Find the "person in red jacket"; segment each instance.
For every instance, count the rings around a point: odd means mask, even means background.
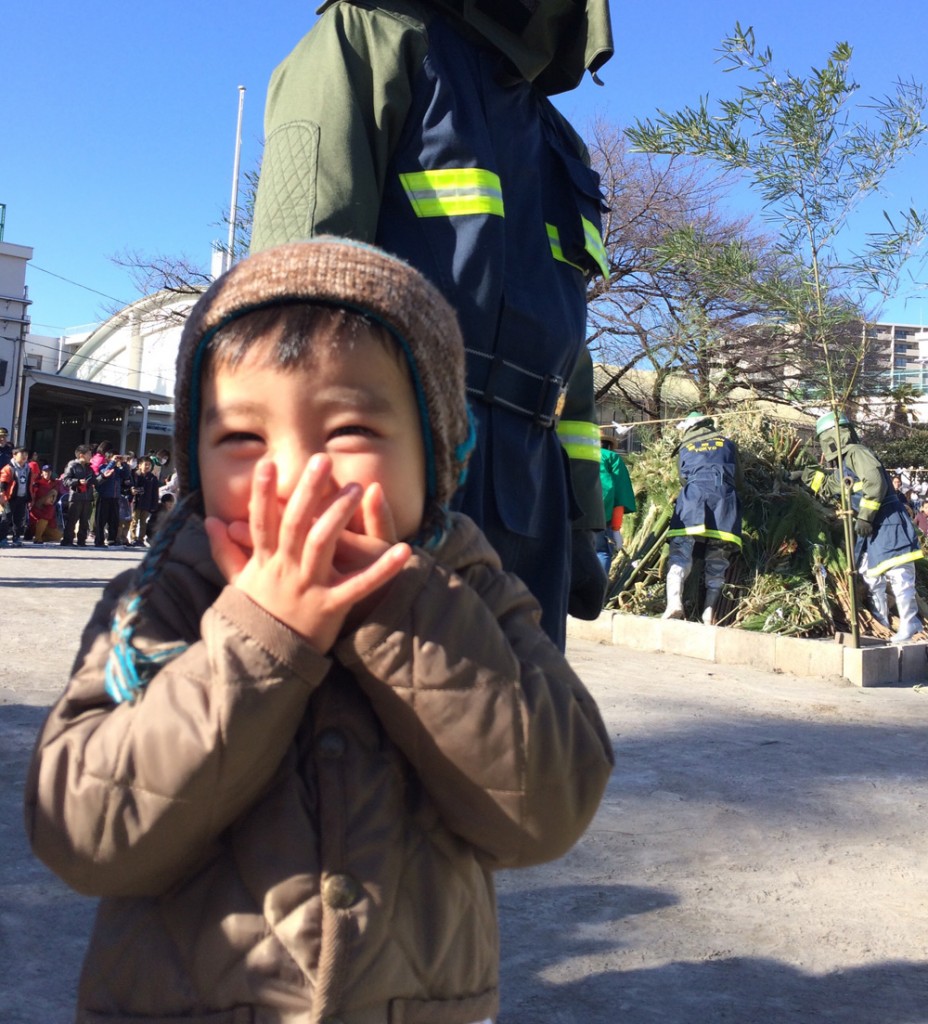
[[[39,474],[32,482],[32,499],[29,518],[33,531],[34,543],[41,544],[46,541],[60,542],[63,535],[57,524],[56,505],[61,492],[61,484],[53,477],[50,464],[41,465]]]
[[[31,498],[32,472],[27,461],[28,451],[22,447],[14,449],[11,462],[0,468],[0,503],[2,507],[0,514],[0,546],[9,546],[11,535],[13,546],[22,546],[28,521],[28,511]]]

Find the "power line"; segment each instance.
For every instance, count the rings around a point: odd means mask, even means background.
[[[48,270],[30,262],[29,267],[44,273],[89,292],[118,303],[123,307],[131,304],[124,300],[107,294]]]

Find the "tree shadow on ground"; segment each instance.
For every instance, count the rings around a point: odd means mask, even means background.
[[[627,967],[618,921],[674,904],[674,897],[660,890],[619,885],[583,885],[506,891],[505,883],[500,898],[502,942],[502,1004],[499,1024],[713,1024],[723,1022],[742,1024],[807,1024],[824,1021],[834,1024],[923,1024],[928,1018],[928,962],[921,960],[894,960],[817,975],[807,974],[789,964],[769,959],[711,956],[699,962],[671,962],[655,967]],[[559,982],[550,979],[554,969],[566,979]],[[913,956],[923,956],[924,950],[913,950]],[[587,967],[578,961],[593,958]]]

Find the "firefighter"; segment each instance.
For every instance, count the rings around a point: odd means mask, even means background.
[[[802,479],[820,499],[839,504],[843,480],[847,482],[856,535],[855,561],[869,592],[872,611],[876,619],[886,627],[890,626],[887,588],[888,581],[895,599],[899,621],[898,627],[892,639],[893,643],[905,643],[922,630],[917,603],[914,562],[924,557],[912,522],[890,480],[889,474],[875,454],[859,442],[856,432],[844,413],[829,412],[817,420],[816,433],[826,467],[802,470]]]
[[[697,540],[705,541],[704,571],[705,599],[701,618],[704,624],[714,624],[716,610],[731,557],[741,549],[741,506],[738,492],[741,481],[740,461],[735,443],[718,433],[710,416],[694,411],[676,425],[682,436],[678,452],[678,473],[683,486],[677,497],[668,533],[670,551],[666,585],[667,603],[663,618],[678,619],[684,616],[682,595],[684,584],[692,567],[694,548]]]
[[[607,0],[422,0],[392,0],[381,4],[328,0],[315,26],[275,71],[269,87],[265,121],[266,142],[253,220],[252,251],[326,232],[371,241],[412,263],[441,289],[457,311],[467,346],[467,385],[477,429],[477,443],[457,506],[475,519],[498,550],[505,568],[520,575],[542,605],[542,626],[563,648],[570,576],[570,485],[556,426],[565,387],[585,342],[587,282],[609,270],[600,231],[602,196],[582,142],[547,97],[576,87],[587,69],[594,73],[613,53]]]

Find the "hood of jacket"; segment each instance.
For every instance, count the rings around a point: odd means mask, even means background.
[[[826,462],[836,462],[838,458],[838,444],[839,440],[842,453],[846,453],[849,446],[856,443],[856,437],[850,425],[841,424],[830,428],[822,432],[817,438]]]
[[[503,54],[526,81],[532,82],[548,96],[575,89],[588,69],[593,75],[613,56],[614,49],[608,0],[422,0],[423,6],[437,9],[466,25],[484,41]],[[328,0],[317,9],[319,14],[339,0]]]

